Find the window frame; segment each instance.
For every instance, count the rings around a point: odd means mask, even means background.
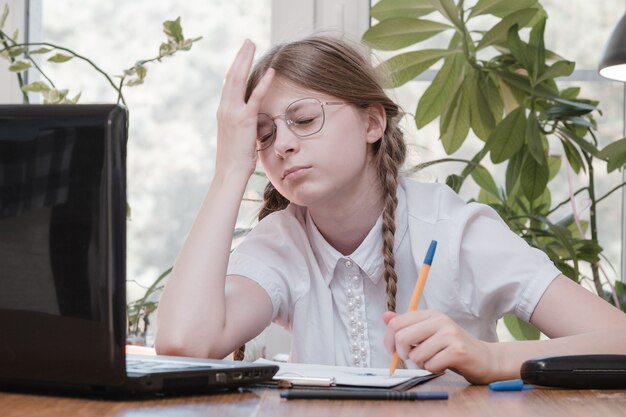
[[[333,31],[340,32],[356,40],[370,27],[370,16],[371,0],[300,0],[297,7],[293,6],[293,0],[271,0],[271,24],[270,35],[272,44],[288,41],[319,31]],[[15,28],[27,28],[19,34],[19,41],[39,41],[42,37],[42,0],[5,0],[11,10],[5,26],[10,32]],[[0,104],[20,102],[21,94],[17,80],[13,73],[2,70],[0,74],[0,85],[9,87],[0,91]],[[622,192],[621,280],[626,283],[626,188]],[[569,81],[603,81],[594,70],[575,70],[573,74],[563,80]],[[626,83],[622,91],[624,98],[623,134],[626,138]],[[430,70],[415,79],[421,81],[431,81],[436,71]],[[24,76],[24,82],[31,82],[38,78],[37,74],[28,70]],[[626,182],[626,170],[623,170],[623,181]]]

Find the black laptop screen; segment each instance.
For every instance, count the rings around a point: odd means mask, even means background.
[[[113,105],[25,105],[21,106],[0,106],[0,379],[18,377],[47,380],[68,379],[80,383],[89,379],[89,374],[112,373],[112,362],[124,360],[119,355],[124,343],[125,263],[125,156],[126,134],[125,110]],[[121,378],[118,368],[110,378]]]

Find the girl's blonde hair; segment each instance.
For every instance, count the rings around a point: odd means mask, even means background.
[[[278,76],[292,84],[346,101],[364,109],[374,105],[382,106],[386,114],[386,126],[382,138],[373,144],[373,162],[377,170],[383,197],[383,219],[382,234],[383,242],[384,276],[386,282],[387,302],[388,311],[396,311],[397,276],[395,270],[394,245],[395,221],[395,212],[397,205],[397,196],[398,174],[406,155],[406,147],[402,132],[398,125],[401,114],[400,108],[386,94],[376,71],[370,62],[367,55],[361,51],[362,45],[356,46],[345,40],[325,35],[315,35],[297,41],[278,45],[265,54],[255,65],[248,80],[246,95],[246,101],[261,78],[268,68],[273,68]],[[285,208],[290,202],[276,190],[270,182],[264,190],[264,203],[259,215],[259,220],[271,213]],[[243,345],[235,354],[235,359],[243,360]]]

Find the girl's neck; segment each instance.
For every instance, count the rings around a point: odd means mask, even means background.
[[[370,187],[369,192],[355,193],[345,198],[338,204],[330,206],[309,208],[310,214],[317,228],[326,240],[330,244],[339,252],[344,255],[349,255],[357,249],[374,226],[383,209],[383,200],[378,187]]]

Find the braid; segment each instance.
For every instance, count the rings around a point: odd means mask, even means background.
[[[405,158],[406,152],[406,146],[403,140],[403,135],[397,124],[390,120],[384,135],[378,142],[377,157],[377,165],[382,191],[384,196],[383,207],[383,223],[382,227],[384,270],[384,278],[386,283],[387,307],[389,311],[396,311],[397,275],[395,268],[394,246],[395,240],[395,213],[398,203],[397,197],[398,171]],[[398,368],[406,368],[404,361],[400,361]]]
[[[406,147],[402,137],[402,133],[396,124],[391,121],[387,127],[385,134],[378,143],[378,158],[377,158],[379,178],[384,198],[383,205],[383,218],[382,233],[383,243],[384,277],[386,283],[387,301],[387,307],[389,311],[396,311],[397,275],[395,269],[394,245],[395,241],[395,212],[398,204],[397,193],[399,165],[403,162],[406,152]]]
[[[276,190],[272,184],[269,181],[265,188],[263,196],[264,203],[259,213],[258,218],[260,220],[273,212],[281,210],[287,207],[289,201]],[[243,361],[245,354],[245,344],[242,344],[233,354],[234,360],[239,361]]]
[[[389,311],[396,311],[397,275],[395,269],[394,245],[395,225],[395,210],[397,206],[397,199],[395,187],[393,184],[397,182],[390,174],[388,180],[384,186],[386,195],[384,203],[382,232],[383,242],[384,278],[386,283],[387,301],[387,307]]]

